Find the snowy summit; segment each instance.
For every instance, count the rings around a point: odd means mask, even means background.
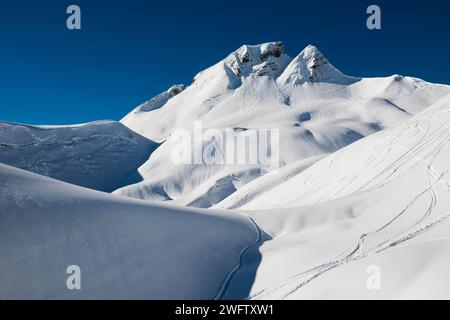
[[[450,265],[450,162],[450,86],[435,84],[410,76],[353,77],[340,72],[316,47],[309,45],[292,59],[281,42],[270,42],[259,45],[244,45],[196,75],[190,85],[177,84],[133,109],[120,121],[101,121],[72,126],[36,126],[0,121],[0,216],[4,229],[0,234],[0,298],[55,299],[272,299],[347,299],[450,298],[446,275]],[[201,156],[206,146],[213,155],[226,155],[227,143],[218,143],[216,137],[221,134],[243,142],[251,132],[276,132],[277,141],[264,151],[268,160],[276,160],[279,166],[270,168],[258,162],[212,163],[201,161],[174,163],[173,154],[180,146],[180,133],[196,138],[199,122],[204,130],[214,130],[215,136],[201,133],[201,143],[194,139],[182,147]],[[76,264],[82,272],[82,290],[67,290],[65,268]],[[382,271],[381,290],[369,290],[367,278],[368,266],[378,266]]]

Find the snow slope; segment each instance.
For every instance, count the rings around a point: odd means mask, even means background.
[[[157,144],[135,133],[119,122],[111,121],[99,121],[80,125],[64,126],[34,126],[4,122],[0,122],[0,163],[6,164],[78,185],[109,192],[128,184],[140,181],[141,178],[137,171],[138,167],[147,160],[152,151],[156,148]]]
[[[0,162],[76,184],[105,191],[115,190],[113,195],[80,187],[0,164],[0,298],[54,298],[225,299],[247,298],[258,299],[362,298],[366,299],[431,298],[450,298],[448,282],[450,225],[450,87],[398,75],[382,78],[358,78],[345,75],[336,68],[313,46],[308,46],[295,58],[289,57],[279,41],[252,46],[243,46],[215,65],[199,73],[190,86],[176,85],[138,107],[119,122],[103,121],[83,125],[47,127],[0,123]],[[172,153],[179,145],[177,134],[181,128],[193,137],[197,121],[206,129],[216,129],[221,134],[232,128],[233,138],[242,137],[253,129],[279,129],[279,146],[269,148],[268,160],[274,160],[279,150],[279,168],[260,164],[173,164]],[[78,264],[82,271],[82,291],[68,291],[65,286],[67,265]],[[375,265],[381,272],[381,289],[371,291],[367,286],[368,268]],[[186,144],[194,154],[210,145],[216,155],[225,151],[209,137],[199,144],[191,141]]]
[[[253,180],[218,203],[213,207],[220,208],[235,209],[244,206],[245,204],[262,195],[298,174],[312,165],[324,156],[317,156],[300,160],[264,175]]]
[[[264,209],[294,207],[328,201],[367,191],[375,188],[380,184],[385,183],[384,178],[388,181],[405,170],[409,170],[417,161],[421,161],[424,141],[432,145],[440,140],[433,141],[434,135],[430,134],[436,125],[435,121],[442,122],[446,118],[438,118],[433,115],[434,110],[447,107],[449,96],[440,100],[413,119],[401,126],[386,130],[356,142],[350,146],[342,149],[323,159],[300,174],[274,188],[260,197],[239,208],[244,209]],[[445,137],[447,126],[443,125],[440,129],[444,131],[441,136]],[[331,180],[329,174],[324,175],[325,172],[332,172],[333,176]],[[446,115],[445,110],[438,114]]]
[[[249,217],[233,212],[170,207],[166,205],[152,205],[147,202],[112,195],[75,186],[5,165],[0,163],[0,299],[213,299],[220,294],[240,260],[240,254],[260,237],[259,231]],[[81,290],[67,290],[66,285],[66,267],[77,264],[81,269]]]
[[[257,166],[237,165],[174,164],[171,158],[171,152],[178,144],[175,133],[179,128],[193,131],[194,121],[200,121],[204,129],[213,128],[224,132],[226,128],[233,128],[236,137],[242,136],[250,129],[275,128],[279,130],[279,166],[286,166],[307,158],[326,155],[378,131],[400,124],[450,92],[449,86],[428,83],[419,79],[397,75],[384,78],[359,78],[347,76],[334,67],[315,46],[309,46],[293,59],[286,54],[283,44],[278,41],[254,46],[244,45],[213,66],[197,74],[190,86],[176,86],[133,111],[121,120],[126,126],[148,138],[162,144],[139,169],[144,181],[118,189],[116,193],[132,197],[156,201],[173,201],[180,204],[203,207],[216,205],[248,183],[272,170],[262,165]],[[192,144],[193,154],[213,142],[210,137],[202,144]],[[214,151],[219,154],[225,150],[216,144]],[[271,152],[269,158],[276,159]]]
[[[450,234],[450,94],[402,125],[367,137],[320,160],[294,177],[243,206],[253,211],[247,211],[272,238],[259,249],[262,257],[250,297],[256,299],[307,299],[311,298],[392,299],[404,298],[413,299],[432,298],[449,299],[448,273],[450,258],[448,247]],[[377,265],[381,271],[381,290],[369,290],[366,284],[369,276],[367,267]]]

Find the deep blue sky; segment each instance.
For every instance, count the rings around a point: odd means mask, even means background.
[[[213,64],[244,43],[251,44],[280,40],[284,42],[290,55],[295,56],[309,43],[315,44],[333,64],[347,74],[357,76],[386,76],[396,73],[416,76],[432,82],[450,83],[449,42],[450,26],[450,1],[444,0],[365,1],[275,0],[231,0],[185,1],[103,0],[47,0],[33,1],[15,0],[1,3],[0,9],[0,120],[37,124],[64,124],[84,122],[101,119],[119,119],[137,105],[176,83],[190,83],[196,73]],[[382,11],[382,31],[369,31],[366,27],[366,9],[369,4],[379,4]],[[80,5],[82,12],[82,31],[69,31],[66,27],[66,7],[71,4]]]

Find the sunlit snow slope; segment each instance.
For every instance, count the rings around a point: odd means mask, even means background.
[[[0,299],[120,299],[212,299],[219,295],[227,282],[231,272],[239,263],[241,252],[254,243],[260,237],[258,230],[250,219],[238,213],[210,210],[175,208],[112,195],[79,187],[1,164],[0,166]],[[66,267],[77,264],[81,269],[81,290],[68,290],[66,286]]]
[[[244,45],[221,61],[196,75],[191,85],[176,85],[138,107],[118,122],[102,121],[82,125],[53,127],[0,123],[0,164],[0,194],[0,298],[62,298],[223,299],[250,298],[254,299],[353,298],[376,299],[416,298],[450,298],[449,276],[450,256],[450,87],[400,75],[378,78],[350,77],[339,71],[313,46],[307,46],[295,59],[288,56],[281,42],[272,42],[254,46]],[[279,150],[274,145],[268,151],[268,158],[274,159],[279,152],[279,168],[255,164],[173,164],[172,153],[179,144],[176,131],[183,128],[193,137],[194,123],[201,123],[203,129],[232,130],[233,138],[244,136],[251,129],[279,129]],[[66,288],[66,267],[79,264],[82,271],[82,291],[71,291]],[[381,273],[381,287],[375,291],[368,288],[369,271],[375,266]],[[207,140],[189,145],[194,154],[212,142]],[[224,153],[219,144],[213,144],[215,154]],[[73,184],[109,192],[113,194],[90,190]]]
[[[203,127],[221,130],[232,128],[237,136],[245,135],[247,129],[279,128],[279,166],[289,165],[289,169],[280,172],[280,180],[290,177],[289,171],[298,173],[307,166],[300,160],[315,159],[335,151],[375,132],[401,124],[415,114],[450,92],[449,86],[428,83],[419,79],[397,75],[384,78],[359,78],[346,76],[333,66],[315,46],[309,46],[293,59],[286,54],[283,44],[278,41],[254,46],[244,45],[221,61],[196,75],[192,84],[188,86],[177,85],[135,109],[121,121],[133,130],[146,137],[162,144],[139,169],[144,181],[119,189],[116,193],[137,198],[158,201],[172,201],[177,204],[201,207],[210,207],[233,195],[234,199],[218,206],[233,207],[237,204],[241,205],[254,196],[245,198],[247,191],[239,191],[244,185],[274,170],[263,166],[186,164],[174,165],[170,155],[178,142],[172,133],[181,128],[192,130],[195,121],[200,121]],[[204,144],[191,145],[194,152],[209,143],[208,139]],[[223,152],[222,146],[214,145],[215,152],[219,154]],[[274,157],[271,149],[269,157]],[[255,192],[254,187],[247,187]]]
[[[386,299],[407,298],[450,298],[450,288],[447,281],[450,262],[450,129],[450,94],[400,126],[372,135],[320,160],[299,174],[244,205],[264,230],[274,238],[261,247],[262,258],[250,296],[255,299],[344,298]],[[375,265],[381,269],[381,289],[370,291],[366,284],[369,276],[367,267]]]

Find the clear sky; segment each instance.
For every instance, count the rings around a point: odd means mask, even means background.
[[[387,76],[395,73],[419,77],[431,82],[450,83],[450,0],[399,0],[393,1],[333,0],[238,0],[183,0],[160,1],[150,0],[28,0],[2,1],[0,8],[0,120],[36,124],[71,124],[103,119],[120,119],[134,107],[176,83],[190,84],[195,74],[218,61],[243,44],[252,44],[283,40],[290,55],[295,56],[309,43],[316,45],[332,63],[344,73],[355,76]],[[82,31],[69,31],[66,27],[66,7],[71,4],[80,5],[82,13]],[[371,31],[366,28],[366,7],[371,4],[379,4],[382,14],[382,30]]]

